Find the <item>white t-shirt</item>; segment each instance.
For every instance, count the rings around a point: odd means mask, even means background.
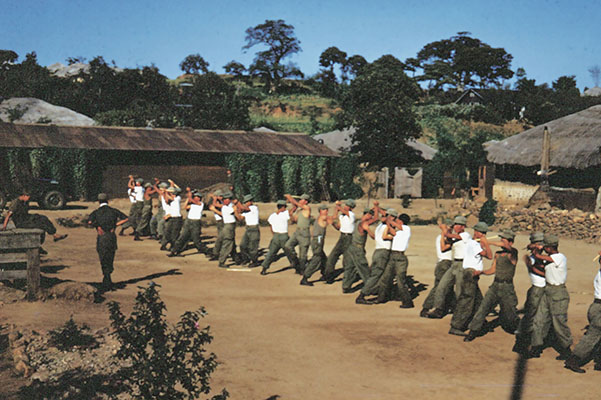
[[[561,253],[551,254],[550,256],[553,262],[546,265],[545,270],[545,276],[547,284],[558,285],[565,284],[567,279],[567,258]]]
[[[529,272],[529,275],[532,285],[541,288],[546,286],[546,281],[545,277]],[[529,256],[530,260],[532,264],[535,264],[536,260],[533,256]]]
[[[411,234],[411,228],[407,225],[403,225],[401,230],[397,230],[395,235],[392,241],[391,250],[396,251],[406,251],[408,247],[409,241]]]
[[[456,259],[464,259],[465,257],[465,247],[469,240],[471,240],[471,235],[467,232],[463,231],[465,232],[460,233],[461,240],[455,241],[452,246],[453,258]]]
[[[133,189],[134,193],[135,201],[144,201],[144,195],[145,189],[141,186],[135,186],[134,191]]]
[[[340,215],[339,218],[340,228],[340,232],[343,233],[352,234],[353,230],[354,230],[355,214],[351,211],[349,211],[349,215],[348,216],[344,214]]]
[[[242,213],[242,215],[245,219],[246,225],[249,226],[255,226],[259,224],[259,210],[257,206],[253,204],[249,206],[249,211]]]
[[[135,203],[136,201],[136,199],[134,191],[130,188],[128,188],[127,194],[128,192],[128,197],[131,203]]]
[[[181,198],[180,196],[176,196],[168,205],[168,212],[166,209],[166,214],[172,215],[170,216],[172,217],[180,217],[182,216],[181,211]]]
[[[452,260],[452,253],[451,249],[448,250],[444,252],[442,252],[441,247],[441,239],[442,235],[440,233],[436,238],[435,246],[436,248],[437,255],[438,261],[447,260]]]
[[[224,223],[226,224],[231,223],[235,223],[234,209],[232,203],[228,204],[230,205],[225,205],[225,204],[222,206],[221,211]]]
[[[169,214],[169,206],[163,197],[161,195],[160,199],[161,201],[161,205],[165,214]]]
[[[383,236],[387,229],[387,225],[382,223],[380,223],[377,227],[375,231],[375,249],[385,249],[390,250],[392,242],[389,240],[385,240],[384,241]]]
[[[471,268],[479,271],[483,271],[483,264],[482,255],[480,254],[483,250],[479,242],[475,240],[471,239],[465,244],[463,262],[463,268],[466,269]]]
[[[202,216],[202,212],[204,207],[204,205],[202,202],[198,205],[193,203],[189,203],[190,207],[188,211],[188,213],[187,218],[191,220],[200,220]]]
[[[288,233],[288,221],[290,218],[289,212],[287,210],[277,213],[272,213],[268,219],[268,221],[271,226],[274,233]]]
[[[597,273],[594,280],[594,295],[595,299],[601,299],[601,270],[597,272]]]

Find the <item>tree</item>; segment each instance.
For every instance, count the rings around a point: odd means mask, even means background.
[[[359,160],[368,164],[369,169],[378,169],[382,167],[394,167],[400,165],[406,165],[417,160],[417,153],[406,144],[406,140],[419,137],[421,131],[412,108],[419,95],[419,88],[404,72],[402,62],[392,56],[387,55],[364,67],[359,76],[351,83],[350,88],[343,101],[344,125],[357,127],[353,138],[352,151],[360,154]]]
[[[430,81],[432,86],[437,89],[441,89],[447,86],[462,89],[475,86],[486,88],[492,86],[500,86],[502,79],[509,79],[514,75],[510,68],[513,57],[502,48],[494,48],[476,38],[470,37],[468,32],[459,32],[456,36],[427,44],[419,52],[414,65],[423,70],[423,74],[416,78],[420,81]]]
[[[246,45],[241,49],[246,50],[257,45],[262,45],[267,46],[267,49],[256,53],[256,56],[249,69],[252,75],[261,77],[265,84],[267,89],[271,92],[278,89],[280,87],[282,79],[291,76],[303,76],[302,72],[292,64],[282,64],[283,59],[301,51],[300,42],[295,36],[293,26],[285,23],[282,19],[278,20],[267,20],[262,24],[246,29]]]
[[[78,63],[84,63],[88,60],[84,57],[82,56],[79,56],[75,57],[68,57],[65,61],[69,64],[67,65],[72,65]]]
[[[601,69],[599,65],[595,65],[591,67],[590,67],[588,71],[590,73],[594,83],[594,86],[597,87],[599,86],[601,73]]]
[[[250,119],[248,109],[248,103],[236,94],[236,89],[213,72],[194,77],[193,85],[185,95],[186,99],[182,99],[182,103],[191,104],[193,107],[183,109],[180,118],[184,126],[200,129],[248,129],[250,125]]]
[[[241,63],[234,60],[231,61],[225,65],[223,67],[226,73],[231,74],[235,77],[242,77],[247,70],[245,66]]]
[[[180,68],[184,73],[189,74],[199,74],[200,72],[204,73],[208,73],[208,69],[209,63],[199,54],[190,54],[179,64]]]
[[[345,67],[345,71],[348,77],[349,72],[353,77],[357,77],[368,63],[363,56],[359,55],[353,55],[347,59]]]
[[[4,66],[9,64],[13,64],[17,61],[18,57],[17,53],[11,50],[0,50],[0,68],[1,66],[4,70]]]

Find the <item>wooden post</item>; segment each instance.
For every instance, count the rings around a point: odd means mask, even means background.
[[[40,257],[39,248],[27,249],[27,297],[29,301],[33,301],[37,300],[37,294],[39,290],[40,286]]]
[[[543,142],[541,164],[541,186],[542,191],[547,192],[549,191],[549,183],[548,179],[550,167],[550,136],[548,128],[545,125],[543,133]]]

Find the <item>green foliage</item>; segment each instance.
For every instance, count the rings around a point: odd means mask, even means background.
[[[331,161],[332,163],[329,186],[334,198],[336,199],[355,198],[360,198],[363,194],[361,187],[354,181],[362,172],[359,166],[359,160],[357,155],[349,153],[347,153],[338,158]]]
[[[301,189],[298,184],[299,181],[300,157],[294,156],[284,156],[283,161],[281,167],[282,171],[282,175],[283,189],[285,193],[293,194],[300,194],[296,193]]]
[[[180,68],[183,72],[187,74],[191,74],[208,73],[208,69],[209,63],[199,54],[190,54],[179,64]]]
[[[494,48],[476,38],[470,37],[468,32],[459,32],[456,36],[427,44],[418,53],[416,59],[412,59],[410,64],[423,70],[423,74],[416,78],[421,81],[429,81],[434,88],[442,88],[446,86],[464,88],[476,86],[487,87],[491,85],[499,86],[502,79],[509,79],[514,75],[510,68],[513,57],[502,48]]]
[[[311,199],[315,199],[318,191],[318,183],[316,177],[316,157],[309,156],[305,156],[300,159],[300,184],[301,192],[309,195]]]
[[[166,306],[159,296],[158,286],[152,283],[146,288],[140,288],[131,314],[128,318],[121,312],[119,304],[115,302],[109,303],[110,317],[115,336],[121,344],[116,357],[127,362],[128,366],[122,368],[120,374],[128,386],[128,393],[135,399],[195,399],[210,392],[210,377],[218,365],[215,354],[206,352],[205,347],[213,340],[208,327],[200,328],[199,323],[206,313],[203,307],[194,312],[185,312],[175,326],[170,326],[165,319]],[[221,393],[212,398],[221,400],[229,396],[224,388]]]
[[[15,106],[17,107],[11,108],[7,108],[6,110],[8,117],[9,122],[12,123],[20,119],[27,112],[28,108],[27,107],[23,107],[20,105]]]
[[[383,167],[393,167],[413,162],[419,159],[415,151],[406,144],[406,140],[419,137],[421,131],[412,108],[419,95],[419,87],[404,73],[403,64],[393,56],[387,55],[364,67],[362,72],[351,84],[350,89],[343,101],[343,121],[345,126],[355,126],[357,130],[353,136],[352,152],[359,154],[359,160],[367,164],[369,169],[379,169]]]
[[[89,327],[85,324],[78,326],[72,318],[72,316],[62,327],[49,331],[50,339],[50,344],[62,351],[71,351],[74,347],[87,348],[97,347],[98,345],[97,340],[91,335],[84,332],[89,331]]]
[[[488,199],[482,206],[479,213],[478,217],[480,221],[486,222],[489,226],[493,225],[496,219],[495,215],[497,207],[498,202],[492,199]]]
[[[286,64],[281,63],[283,59],[301,51],[300,42],[295,36],[294,30],[294,26],[288,24],[281,20],[267,20],[263,23],[247,29],[245,38],[246,44],[242,49],[247,50],[257,45],[262,45],[267,47],[267,49],[256,53],[256,57],[250,66],[249,71],[251,75],[261,78],[265,84],[265,88],[270,92],[277,90],[280,87],[282,79],[291,76],[298,76],[302,77],[302,73],[297,67],[290,63]]]

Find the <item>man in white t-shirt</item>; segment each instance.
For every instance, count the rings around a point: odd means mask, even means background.
[[[447,218],[444,222],[439,225],[441,232],[435,239],[435,245],[437,257],[437,263],[434,270],[435,280],[431,290],[424,301],[420,315],[420,317],[427,318],[430,310],[434,305],[435,294],[440,281],[444,275],[451,267],[453,259],[452,254],[452,245],[444,236],[449,227],[452,223],[452,220]],[[448,289],[448,294],[445,303],[454,306],[455,302],[454,292]]]
[[[372,256],[372,261],[369,278],[368,278],[355,301],[356,304],[370,305],[375,303],[364,298],[365,296],[377,294],[381,277],[385,270],[390,254],[393,236],[388,231],[394,219],[398,217],[398,212],[391,208],[386,210],[386,214],[381,219],[381,223],[377,226],[374,234],[375,248],[374,252]]]
[[[238,203],[237,199],[233,199],[233,193],[228,191],[223,194],[223,202],[220,210],[214,211],[221,216],[223,220],[222,239],[218,262],[219,261],[218,267],[222,268],[226,268],[225,262],[230,255],[233,258],[234,262],[238,262],[237,257],[235,241],[235,234],[236,218],[234,209]]]
[[[567,324],[568,316],[569,294],[565,284],[567,279],[567,257],[558,251],[558,244],[559,240],[557,236],[550,234],[544,234],[543,248],[546,254],[534,254],[535,258],[546,262],[545,269],[545,277],[546,281],[545,294],[542,298],[539,311],[535,317],[534,322],[535,330],[539,329],[540,335],[535,335],[532,340],[533,352],[540,352],[543,346],[543,340],[552,325],[555,335],[556,342],[554,346],[559,353],[557,359],[566,360],[571,354],[570,347],[573,341],[570,329]]]
[[[479,277],[483,270],[483,258],[492,259],[492,253],[487,239],[485,235],[488,230],[488,225],[484,222],[478,222],[474,227],[474,238],[466,241],[463,256],[463,272],[461,284],[461,293],[458,298],[456,307],[451,320],[451,327],[448,333],[465,337],[464,333],[479,306],[483,297],[478,285]]]
[[[392,240],[390,256],[387,263],[386,268],[380,280],[378,294],[377,303],[383,303],[392,298],[391,293],[395,280],[398,290],[398,292],[401,302],[400,308],[414,308],[413,300],[406,282],[406,278],[408,266],[408,260],[405,254],[408,247],[411,234],[411,229],[409,225],[410,217],[406,214],[402,214],[393,220],[388,229],[388,233],[393,236]]]
[[[252,194],[246,194],[243,199],[243,203],[239,203],[236,209],[236,218],[245,220],[246,229],[239,246],[243,264],[244,263],[250,263],[248,267],[256,267],[260,265],[258,261],[258,254],[260,237],[259,222],[259,208],[254,204],[254,200]]]
[[[324,272],[324,276],[326,279],[326,283],[330,284],[334,282],[335,274],[334,272],[336,264],[340,256],[342,256],[352,241],[352,236],[355,226],[355,214],[352,212],[356,205],[355,200],[351,199],[344,200],[344,205],[341,205],[339,201],[336,202],[336,212],[334,215],[334,221],[332,225],[341,232],[338,240],[328,256]]]
[[[127,222],[122,225],[119,235],[123,236],[126,229],[132,226],[133,230],[132,234],[135,234],[139,217],[140,217],[141,211],[143,207],[143,196],[144,190],[142,186],[144,180],[140,178],[135,179],[133,175],[129,175],[128,186],[128,197],[130,201],[130,208]],[[141,196],[139,195],[141,190]]]
[[[533,253],[540,253],[543,248],[543,242],[544,236],[543,232],[533,232],[530,236],[530,243],[527,247],[531,254],[524,255],[524,261],[526,265],[531,282],[531,286],[528,291],[526,300],[524,304],[524,314],[520,322],[516,335],[516,339],[513,351],[528,357],[530,353],[530,346],[533,335],[535,335],[533,323],[534,318],[539,308],[546,284],[543,261],[535,258]]]
[[[444,231],[445,240],[452,244],[453,261],[450,269],[445,272],[438,285],[434,299],[434,310],[428,314],[428,318],[443,318],[451,306],[448,302],[450,296],[449,293],[455,287],[454,291],[457,299],[461,293],[461,283],[463,279],[463,262],[466,244],[471,239],[471,235],[465,231],[467,220],[465,216],[458,215],[454,219],[452,229]]]
[[[201,220],[204,207],[202,200],[202,194],[198,191],[193,191],[188,187],[186,190],[187,197],[183,207],[188,211],[187,217],[184,222],[178,237],[168,256],[180,256],[190,239],[192,239],[195,247],[199,253],[207,252],[201,241]]]
[[[580,367],[589,360],[592,356],[595,362],[594,370],[601,371],[601,267],[597,272],[593,281],[594,297],[594,301],[589,307],[587,315],[589,324],[585,334],[574,348],[573,354],[565,361],[565,367],[579,373],[583,373],[586,371]],[[601,258],[601,251],[599,255]]]
[[[295,261],[287,251],[285,245],[289,238],[288,231],[288,222],[291,216],[294,212],[296,208],[287,209],[287,204],[285,200],[279,200],[276,204],[277,208],[276,212],[271,214],[268,219],[273,235],[269,245],[268,251],[262,264],[261,275],[267,275],[267,271],[274,260],[279,250],[282,248],[292,266]]]
[[[165,221],[164,234],[161,242],[161,246],[160,250],[165,251],[173,249],[180,232],[183,222],[181,211],[181,189],[176,186],[170,186],[162,195],[162,203],[165,210],[165,216],[163,217]],[[168,249],[167,245],[171,245]]]

